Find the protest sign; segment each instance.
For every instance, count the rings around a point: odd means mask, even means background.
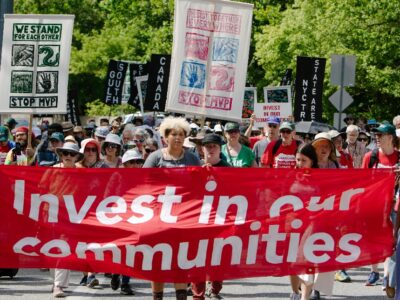
[[[241,120],[242,114],[244,88],[245,88],[252,20],[253,5],[244,3],[229,1],[197,0],[193,1],[185,0],[175,0],[174,37],[170,77],[166,110],[175,112],[229,120]]]
[[[148,75],[144,75],[146,76],[136,76],[135,81],[136,81],[136,85],[138,92],[139,101],[139,105],[142,115],[144,112],[144,102],[146,98],[147,90]]]
[[[254,112],[254,103],[257,102],[257,89],[254,87],[246,87],[244,93],[244,99],[243,104],[242,117],[243,119],[247,119],[251,117],[251,116]]]
[[[151,57],[150,70],[147,85],[146,101],[144,103],[144,110],[151,111],[156,111],[163,112],[165,108],[168,86],[168,80],[169,76],[171,59],[171,55],[154,55],[154,53]]]
[[[315,121],[322,122],[322,105],[323,83],[325,72],[326,59],[322,58],[304,57],[298,56],[297,59],[296,75],[295,98],[295,104],[294,115],[295,121]]]
[[[74,16],[66,15],[5,15],[1,68],[0,75],[0,113],[33,113],[37,114],[66,113],[70,53]]]
[[[291,86],[280,86],[278,87],[264,87],[264,102],[255,102],[254,108],[254,112],[256,116],[255,126],[260,127],[264,127],[266,123],[267,118],[271,116],[275,117],[279,117],[282,121],[289,120],[289,117],[292,116],[292,109]]]
[[[105,88],[104,101],[106,104],[111,105],[121,104],[122,100],[123,85],[124,83],[127,70],[129,63],[120,61],[110,60],[109,62],[107,75],[106,80]]]
[[[192,282],[263,276],[281,276],[289,274],[311,274],[368,265],[380,262],[391,256],[393,249],[393,230],[389,217],[393,202],[394,174],[389,170],[356,169],[352,170],[296,169],[291,170],[255,168],[244,169],[226,168],[207,169],[199,167],[155,169],[68,169],[3,166],[0,170],[0,179],[3,188],[0,197],[0,218],[8,221],[1,223],[2,246],[0,258],[0,268],[20,267],[37,268],[59,268],[123,274],[158,282]]]
[[[137,109],[141,109],[140,102],[137,85],[136,78],[137,77],[148,75],[149,69],[149,63],[130,63],[129,67],[130,73],[130,99],[129,97],[128,104],[129,104],[137,108]]]

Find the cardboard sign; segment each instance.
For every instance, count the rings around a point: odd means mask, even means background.
[[[171,71],[166,110],[181,113],[198,115],[222,119],[240,121],[242,116],[243,97],[246,80],[247,66],[251,32],[253,5],[249,4],[230,1],[198,0],[175,0],[174,38],[171,67]]]
[[[257,89],[254,87],[246,87],[244,93],[244,99],[243,104],[242,117],[243,119],[247,119],[251,117],[251,116],[254,112],[254,103],[257,102]]]
[[[74,16],[70,15],[4,15],[4,29],[0,79],[0,89],[1,93],[0,108],[0,113],[32,113],[37,114],[66,113],[67,109],[68,73]]]
[[[146,101],[144,103],[144,110],[151,111],[164,111],[167,97],[169,75],[171,59],[171,55],[157,55],[153,54],[151,57],[150,70],[147,85]]]
[[[120,61],[111,60],[109,61],[108,70],[105,86],[104,102],[109,105],[121,104],[122,100],[123,85],[124,83],[127,70],[129,63]]]
[[[282,121],[289,120],[289,117],[292,116],[292,107],[291,86],[281,86],[277,87],[264,87],[264,102],[255,102],[255,112],[256,116],[255,127],[263,127],[266,123],[266,119],[270,116],[279,117]]]
[[[132,105],[138,109],[140,109],[140,101],[137,84],[136,81],[136,77],[138,77],[148,75],[149,71],[149,63],[132,63],[129,65],[130,75],[130,97],[128,101],[128,104]]]
[[[323,85],[325,70],[326,59],[322,58],[304,57],[297,56],[297,58],[295,96],[295,108],[294,113],[295,121],[315,121],[322,122],[322,107]]]

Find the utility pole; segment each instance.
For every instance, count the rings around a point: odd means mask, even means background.
[[[1,59],[2,47],[3,39],[4,21],[4,14],[9,14],[13,13],[13,0],[0,0],[0,65],[1,63]]]

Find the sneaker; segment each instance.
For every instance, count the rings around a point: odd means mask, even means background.
[[[120,284],[120,278],[119,274],[113,274],[111,277],[111,283],[110,283],[112,290],[117,290],[119,288]]]
[[[129,284],[123,284],[122,283],[121,288],[120,294],[125,295],[134,295],[134,291],[132,289]]]
[[[213,293],[210,293],[209,296],[210,299],[223,299],[223,297],[221,295]]]
[[[79,285],[84,286],[88,285],[87,284],[87,280],[88,276],[86,275],[84,275],[81,280],[79,284]]]
[[[351,282],[351,278],[350,277],[345,270],[340,270],[335,273],[335,280],[341,282]]]
[[[295,293],[291,293],[290,298],[290,300],[301,300],[301,294]]]
[[[93,276],[89,276],[91,277],[88,277],[87,283],[87,287],[91,288],[95,288],[94,287],[99,285],[99,283],[98,279],[97,279]]]
[[[312,300],[318,300],[322,299],[320,297],[320,292],[317,290],[312,290],[311,294],[309,299]]]
[[[57,286],[54,286],[53,289],[53,296],[57,298],[60,298],[65,297],[65,294],[62,288]]]
[[[379,280],[379,273],[377,272],[371,272],[369,275],[367,282],[364,284],[367,286],[372,286],[376,285]]]

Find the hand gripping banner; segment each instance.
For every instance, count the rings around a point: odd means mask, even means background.
[[[35,268],[61,268],[122,274],[162,282],[183,282],[264,276],[323,272],[379,263],[392,254],[393,234],[389,216],[393,203],[394,175],[388,170],[303,170],[213,168],[145,169],[64,169],[4,166],[0,168],[1,193],[0,198],[0,241],[0,268],[20,267]]]

